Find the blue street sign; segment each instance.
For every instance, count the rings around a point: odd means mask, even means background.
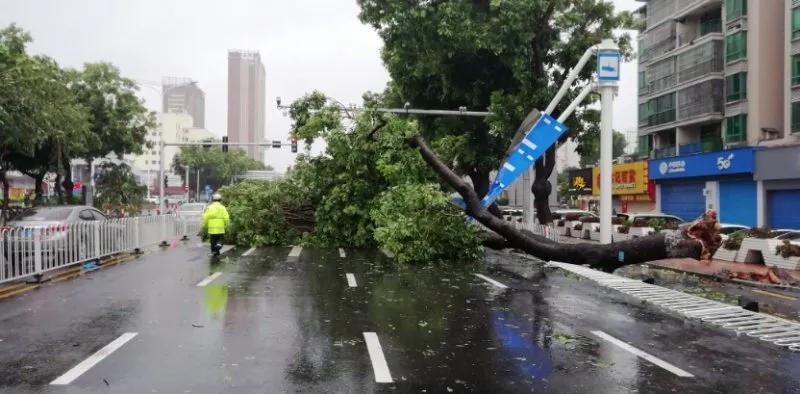
[[[482,201],[482,206],[488,206],[525,171],[556,142],[568,128],[549,115],[543,113],[540,118],[501,167],[487,194]]]
[[[598,52],[597,58],[598,70],[598,81],[620,81],[620,54],[618,51],[602,50]]]

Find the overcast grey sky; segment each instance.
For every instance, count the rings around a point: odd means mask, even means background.
[[[84,62],[107,61],[119,67],[124,75],[142,83],[141,94],[151,109],[160,110],[160,83],[162,76],[180,76],[193,78],[206,93],[206,128],[219,135],[226,134],[227,54],[228,49],[259,50],[266,69],[267,139],[287,139],[290,122],[275,108],[275,96],[281,96],[284,104],[316,88],[345,103],[359,103],[362,92],[382,90],[389,77],[380,60],[381,42],[376,33],[357,19],[358,8],[354,0],[227,0],[223,1],[177,0],[2,0],[0,7],[0,27],[15,23],[32,33],[34,40],[29,51],[54,57],[62,66],[79,68]],[[636,80],[635,65],[624,65],[620,93],[615,110],[615,129],[631,130],[636,128]],[[294,158],[286,149],[280,152],[268,150],[266,161],[282,173]],[[639,4],[634,0],[613,0],[620,10],[632,10]]]

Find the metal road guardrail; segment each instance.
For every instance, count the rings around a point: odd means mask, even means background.
[[[715,301],[631,279],[598,271],[582,266],[558,262],[548,262],[547,266],[559,268],[590,279],[604,286],[621,292],[692,319],[703,321],[729,330],[765,341],[781,347],[785,347],[796,352],[800,352],[800,323],[785,320],[765,314],[749,311],[740,307]]]
[[[94,260],[126,251],[132,251],[173,239],[199,232],[200,222],[194,218],[180,218],[174,215],[158,215],[63,224],[35,227],[7,227],[0,229],[0,283],[41,275],[49,271],[72,265]]]

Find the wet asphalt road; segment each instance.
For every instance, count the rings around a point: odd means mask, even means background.
[[[288,258],[290,248],[264,248],[242,257],[244,250],[232,251],[218,264],[212,266],[204,248],[193,242],[69,281],[50,285],[0,303],[0,392],[107,393],[163,393],[384,392],[571,392],[584,393],[653,392],[702,392],[783,393],[800,392],[800,356],[746,337],[736,337],[729,332],[670,316],[593,284],[549,269],[545,271],[517,258],[490,256],[490,266],[395,268],[380,251],[347,251],[343,259],[337,250],[302,250],[298,258]],[[138,334],[65,386],[51,386],[53,381],[125,333]],[[377,333],[393,383],[377,383],[363,333]],[[600,330],[693,375],[682,378],[595,335]],[[509,287],[504,290],[475,276],[476,271]],[[196,285],[214,272],[222,272],[203,288]],[[358,287],[349,287],[346,274],[352,273]]]

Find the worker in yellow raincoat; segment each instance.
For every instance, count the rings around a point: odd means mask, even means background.
[[[211,249],[213,255],[219,255],[225,233],[230,221],[228,212],[224,205],[221,204],[222,196],[216,192],[212,197],[212,202],[205,210],[203,214],[203,227],[210,239]]]

